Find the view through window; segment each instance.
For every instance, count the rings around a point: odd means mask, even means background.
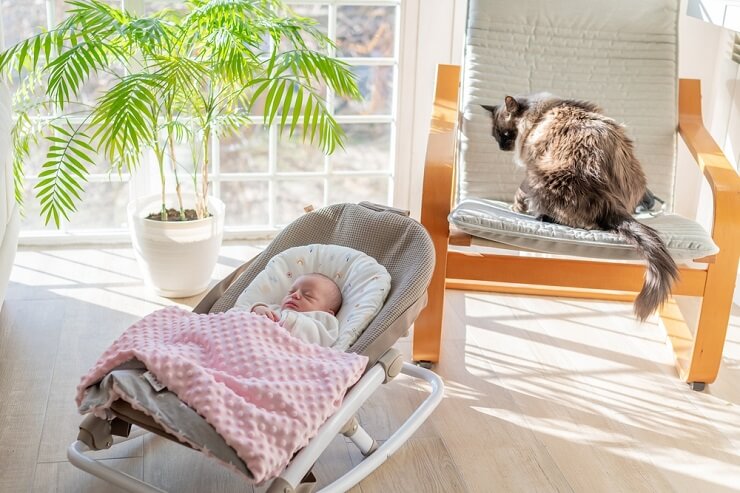
[[[232,237],[273,231],[302,214],[304,206],[310,204],[316,207],[338,202],[367,200],[390,204],[393,194],[396,94],[398,73],[399,9],[400,0],[354,1],[307,1],[286,3],[299,15],[315,19],[319,28],[336,43],[331,53],[349,64],[357,77],[363,101],[352,101],[334,96],[324,87],[327,104],[346,133],[345,147],[328,156],[301,141],[278,136],[276,125],[267,128],[258,114],[235,134],[214,141],[210,178],[212,193],[226,203],[226,235]],[[130,176],[110,171],[110,165],[101,157],[92,171],[78,210],[62,227],[62,233],[79,233],[102,237],[126,232],[126,205],[132,197],[129,188]],[[0,0],[4,42],[6,47],[62,20],[68,7],[63,0]],[[44,226],[33,191],[46,150],[42,142],[33,148],[26,168],[26,195],[22,239],[59,234],[53,225]],[[83,99],[92,102],[100,92],[114,84],[116,74],[101,74],[83,88]],[[124,0],[123,7],[150,12],[166,7],[176,8],[183,3],[167,0],[138,2]],[[137,185],[158,180],[153,163],[144,162],[135,175]],[[193,165],[185,159],[178,164],[181,169],[192,171]],[[184,190],[193,189],[188,180],[184,180]],[[180,157],[189,156],[187,148],[183,148]],[[120,1],[107,0],[109,4],[120,5]]]

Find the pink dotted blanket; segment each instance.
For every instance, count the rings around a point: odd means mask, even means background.
[[[177,307],[167,307],[150,314],[127,329],[103,354],[77,387],[76,403],[80,407],[86,388],[101,380],[109,371],[134,358],[142,362],[160,382],[201,415],[236,452],[252,473],[256,482],[260,483],[279,475],[295,452],[306,445],[326,419],[338,409],[347,389],[360,378],[368,361],[366,357],[305,343],[293,337],[282,327],[266,318],[242,311],[203,315],[190,312]]]

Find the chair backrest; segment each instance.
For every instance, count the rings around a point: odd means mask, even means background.
[[[677,43],[679,0],[470,0],[467,26],[463,73],[462,103],[463,119],[461,129],[457,198],[479,197],[511,202],[524,173],[513,164],[512,154],[500,151],[490,132],[491,116],[479,104],[500,104],[505,96],[549,91],[559,96],[593,101],[601,106],[607,115],[626,125],[628,134],[635,142],[637,154],[648,177],[648,187],[672,209],[676,155],[677,104]]]

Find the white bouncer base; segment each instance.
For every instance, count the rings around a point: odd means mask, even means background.
[[[376,450],[338,479],[321,489],[319,493],[345,492],[365,478],[382,464],[406,442],[439,404],[443,398],[444,386],[440,377],[431,371],[404,362],[401,373],[427,382],[431,388],[430,394],[396,431]],[[379,363],[369,370],[348,393],[338,411],[321,426],[317,434],[295,457],[279,477],[295,488],[335,437],[362,406],[383,383],[386,373]],[[71,463],[76,467],[131,492],[151,493],[164,491],[150,484],[108,466],[84,454],[90,449],[82,442],[77,440],[68,447],[67,456]]]

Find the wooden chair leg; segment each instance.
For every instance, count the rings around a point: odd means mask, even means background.
[[[737,270],[737,260],[728,258],[729,262],[718,262],[709,266],[704,294],[696,330],[693,334],[687,325],[675,301],[671,300],[661,308],[660,316],[673,346],[676,358],[676,363],[681,379],[691,384],[711,383],[716,379],[719,369],[732,306],[733,287]]]
[[[415,322],[412,349],[412,356],[414,361],[435,363],[439,361],[444,310],[444,304],[446,273],[446,264],[447,244],[436,246],[437,259],[428,290],[428,303]]]

